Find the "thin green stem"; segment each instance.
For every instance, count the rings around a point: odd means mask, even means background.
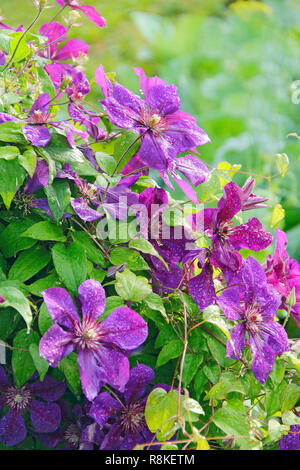
[[[15,48],[12,54],[10,59],[6,65],[2,72],[6,72],[5,71],[9,66],[12,62],[15,56],[20,44],[22,40],[30,30],[35,24],[38,20],[42,12],[43,8],[39,7],[38,13],[32,22],[28,27],[23,33],[19,39]]]

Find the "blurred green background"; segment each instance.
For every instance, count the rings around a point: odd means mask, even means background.
[[[82,39],[90,44],[89,60],[85,66],[87,75],[92,79],[96,67],[103,62],[106,72],[116,72],[118,81],[135,91],[139,91],[138,80],[132,69],[133,65],[143,67],[148,75],[159,75],[168,82],[178,86],[182,102],[182,108],[196,117],[199,124],[211,137],[212,143],[201,148],[201,159],[214,165],[224,160],[242,164],[242,170],[259,174],[268,175],[273,165],[276,153],[285,152],[293,164],[300,153],[300,142],[293,137],[287,138],[287,133],[300,132],[300,105],[292,102],[292,84],[300,78],[300,0],[236,1],[210,0],[88,0],[83,2],[94,6],[106,18],[107,27],[100,29],[83,16],[82,27],[72,28],[71,35]],[[300,260],[300,162],[283,178],[275,178],[272,184],[277,203],[281,203],[287,213],[281,226],[289,232],[289,253]],[[34,15],[31,0],[1,0],[1,9],[9,24],[16,25],[20,23],[29,24]],[[257,178],[257,193],[271,195],[267,182]],[[57,8],[45,10],[43,17],[45,21],[53,16],[58,8],[55,0],[47,0]],[[270,221],[271,209],[260,213],[266,225]],[[234,180],[241,184],[245,181],[246,175],[236,175]],[[98,89],[94,87],[90,99],[95,101],[98,97]],[[300,99],[300,94],[294,91],[295,97]]]

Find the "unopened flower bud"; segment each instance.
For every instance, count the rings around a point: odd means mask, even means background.
[[[286,300],[286,302],[289,307],[293,307],[295,305],[296,301],[295,287],[293,287],[288,296]]]

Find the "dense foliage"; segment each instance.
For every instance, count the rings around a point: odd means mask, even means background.
[[[133,69],[140,82],[139,96],[120,84],[118,76],[98,64],[94,80],[87,79],[84,67],[88,46],[83,40],[68,36],[83,17],[91,21],[90,28],[105,27],[106,22],[96,9],[77,0],[58,0],[50,21],[38,23],[48,7],[46,0],[36,0],[36,16],[29,27],[12,27],[0,21],[0,194],[1,198],[0,223],[0,444],[2,449],[199,449],[271,449],[300,448],[300,357],[298,340],[287,336],[286,326],[293,324],[292,332],[300,326],[300,265],[288,255],[288,237],[278,226],[284,217],[284,209],[273,193],[297,165],[291,164],[280,143],[266,174],[252,175],[241,156],[235,164],[221,159],[214,168],[204,156],[215,140],[221,141],[217,125],[207,127],[183,110],[177,88],[158,77],[148,77],[140,66]],[[218,155],[242,148],[240,137]],[[265,223],[265,210],[271,212],[271,227],[277,230],[273,237]],[[267,185],[269,199],[265,189],[254,189],[256,176]]]

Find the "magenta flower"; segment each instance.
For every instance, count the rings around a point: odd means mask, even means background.
[[[54,122],[50,120],[51,116],[49,109],[51,101],[50,95],[47,93],[42,93],[35,101],[29,112],[27,119],[23,120],[6,113],[0,113],[0,124],[7,121],[23,122],[26,124],[22,129],[24,135],[30,142],[33,146],[45,146],[51,141],[51,135],[48,126],[49,126],[63,130],[71,147],[75,147],[74,134],[75,134],[86,140],[87,138],[87,134],[81,131],[67,121]]]
[[[290,309],[286,302],[288,296],[293,288],[295,289],[296,302],[294,306],[291,307],[291,315],[299,327],[300,325],[300,267],[297,261],[290,258],[286,250],[287,244],[287,237],[285,233],[278,228],[276,231],[276,247],[273,256],[267,256],[267,260],[264,268],[267,278],[268,283],[272,285],[281,296],[281,307],[287,311]]]
[[[192,200],[195,204],[199,204],[197,195],[193,187],[178,174],[178,171],[184,175],[193,185],[197,186],[202,183],[206,181],[209,175],[209,171],[204,163],[196,157],[192,155],[186,155],[178,159],[173,160],[169,160],[168,167],[166,171],[161,171],[160,174],[163,180],[168,187],[174,190],[174,188],[169,178],[170,177],[176,182],[187,197]]]
[[[111,122],[117,127],[136,130],[141,136],[141,146],[139,152],[140,159],[150,167],[164,172],[168,171],[170,160],[174,160],[178,153],[189,150],[198,145],[203,145],[211,141],[204,131],[198,127],[194,118],[188,114],[180,110],[180,99],[177,93],[177,88],[173,85],[169,85],[157,77],[147,78],[142,69],[134,69],[140,78],[141,88],[144,95],[144,100],[116,82],[112,85],[105,75],[102,65],[96,70],[96,81],[101,88],[106,98],[101,102]]]
[[[71,200],[71,206],[78,216],[85,222],[90,222],[102,218],[105,212],[97,210],[100,206],[108,212],[114,218],[125,220],[127,219],[128,205],[136,204],[138,200],[138,196],[132,192],[124,185],[120,184],[107,190],[103,187],[93,184],[88,183],[87,181],[80,178],[71,168],[69,164],[65,164],[62,170],[58,172],[56,176],[59,178],[66,178],[75,182],[80,194],[80,197]],[[101,201],[105,194],[105,199],[101,206]]]
[[[107,132],[98,126],[100,119],[99,113],[86,108],[81,102],[84,95],[88,94],[90,90],[90,86],[88,80],[82,71],[75,68],[70,70],[65,76],[69,75],[71,79],[70,85],[67,87],[66,92],[69,98],[70,102],[68,106],[68,112],[73,121],[85,126],[89,136],[96,142],[103,140],[107,136]]]
[[[246,181],[242,188],[242,211],[250,210],[252,209],[268,207],[265,203],[268,199],[268,198],[261,197],[256,195],[252,193],[253,189],[254,189],[255,181],[252,177],[249,177]]]
[[[54,432],[59,427],[61,419],[61,411],[59,406],[55,402],[62,396],[65,391],[65,384],[56,381],[50,377],[46,376],[43,382],[38,381],[34,382],[30,381],[19,387],[10,384],[3,367],[0,366],[0,412],[3,406],[8,408],[8,412],[0,419],[0,441],[7,446],[13,446],[21,442],[25,439],[27,433],[25,423],[23,417],[23,412],[28,411],[30,415],[31,421],[35,432],[42,433]],[[42,398],[44,402],[37,398]]]
[[[253,257],[248,257],[241,268],[238,274],[234,274],[234,282],[235,286],[229,287],[232,282],[228,282],[229,286],[217,299],[218,302],[226,317],[230,320],[236,321],[239,323],[231,329],[230,335],[234,346],[234,350],[229,340],[227,344],[227,356],[238,359],[242,358],[242,351],[246,344],[246,335],[253,357],[252,366],[253,374],[258,381],[264,384],[273,367],[277,355],[289,350],[289,341],[285,330],[274,318],[280,305],[280,298],[276,292],[267,282],[266,276],[260,264]]]
[[[66,290],[59,288],[49,288],[42,293],[46,306],[55,324],[49,328],[40,341],[40,355],[46,359],[52,367],[56,367],[60,361],[77,347],[78,356],[77,358],[83,390],[88,400],[92,401],[97,395],[102,385],[106,382],[122,392],[129,378],[129,362],[127,356],[129,351],[135,349],[143,343],[147,337],[148,332],[146,323],[136,312],[126,307],[117,308],[102,322],[97,321],[105,309],[105,292],[101,284],[93,279],[89,279],[81,284],[78,291],[81,305],[82,319],[80,319],[71,297]]]
[[[51,59],[52,62],[58,62],[79,57],[80,56],[88,54],[88,45],[83,41],[79,39],[70,39],[59,49],[57,44],[67,40],[67,28],[64,26],[56,22],[44,23],[40,29],[40,34],[47,37],[47,40],[45,46],[47,46],[40,55],[48,59]]]
[[[210,260],[215,265],[223,269],[229,269],[236,271],[240,268],[242,260],[241,256],[237,251],[244,248],[256,251],[262,250],[272,243],[272,235],[264,230],[262,225],[257,218],[250,218],[247,223],[233,227],[232,219],[242,208],[245,200],[244,195],[240,187],[235,182],[231,182],[225,185],[223,197],[219,200],[217,209],[205,209],[190,218],[194,228],[201,231],[212,240],[212,252]]]
[[[90,409],[89,415],[105,430],[107,426],[108,430],[101,445],[101,450],[131,450],[138,444],[152,441],[154,436],[150,431],[147,426],[144,416],[145,407],[147,399],[146,388],[154,379],[154,371],[149,367],[142,364],[133,368],[130,373],[130,377],[123,394],[118,396],[118,400],[108,393],[104,392],[100,393],[94,401]]]
[[[105,19],[96,11],[94,7],[87,5],[81,5],[82,1],[83,0],[56,0],[57,3],[62,7],[65,5],[67,5],[72,9],[81,11],[85,16],[97,25],[97,26],[102,27],[106,25]]]
[[[287,435],[283,436],[281,440],[278,443],[278,450],[300,450],[300,425],[292,425]]]
[[[206,248],[202,248],[197,250],[192,250],[185,256],[183,260],[183,265],[189,261],[198,260],[198,265],[201,269],[201,273],[191,279],[188,284],[189,293],[198,306],[200,311],[202,311],[210,305],[215,303],[217,299],[215,289],[213,278],[213,268],[210,262],[210,251]]]

